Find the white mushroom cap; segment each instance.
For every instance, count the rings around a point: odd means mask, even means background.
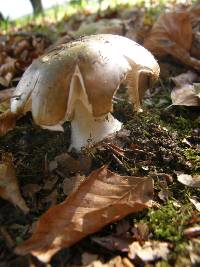
[[[103,118],[105,121],[105,116],[112,111],[112,99],[120,84],[124,82],[127,84],[129,96],[134,105],[136,110],[140,110],[140,103],[144,92],[148,87],[150,81],[158,79],[159,71],[159,66],[152,54],[140,45],[129,39],[121,36],[108,34],[101,34],[84,37],[72,42],[60,45],[35,61],[31,65],[25,72],[16,89],[15,94],[20,97],[11,100],[11,113],[22,114],[30,110],[36,123],[45,127],[54,126],[62,123],[67,120],[73,120],[77,103],[81,102],[88,113],[94,118]]]

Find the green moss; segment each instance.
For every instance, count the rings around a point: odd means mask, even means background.
[[[149,221],[150,227],[152,230],[153,234],[153,238],[156,239],[168,241],[176,243],[182,241],[184,237],[183,236],[183,232],[184,226],[190,217],[190,208],[184,208],[184,210],[181,208],[175,208],[171,200],[166,205],[162,206],[158,209],[156,210],[152,209],[148,212],[147,217]]]
[[[164,261],[158,261],[160,262],[156,263],[155,267],[170,267],[171,266],[168,262]]]
[[[186,159],[190,161],[194,167],[195,172],[196,171],[199,170],[200,172],[200,153],[197,149],[187,148],[189,149],[185,149],[183,152],[186,158]]]

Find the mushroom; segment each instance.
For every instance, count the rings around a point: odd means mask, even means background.
[[[54,48],[46,54],[33,62],[25,72],[14,93],[16,97],[11,100],[11,114],[24,115],[27,111],[31,111],[35,123],[44,128],[55,130],[62,130],[62,124],[66,121],[71,121],[71,147],[79,151],[88,144],[89,140],[93,143],[97,142],[109,135],[121,129],[122,123],[120,122],[111,115],[112,109],[112,99],[121,83],[125,83],[128,89],[128,93],[135,110],[139,111],[142,97],[146,90],[159,75],[159,66],[152,54],[143,47],[131,40],[122,36],[107,34],[98,34],[84,37],[74,41],[66,43]]]

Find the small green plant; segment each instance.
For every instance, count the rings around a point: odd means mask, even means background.
[[[200,172],[200,154],[198,150],[196,149],[190,148],[188,148],[183,151],[185,152],[183,152],[187,160],[188,160],[193,163],[194,169],[195,170],[197,171],[198,169]]]
[[[154,238],[157,239],[174,242],[178,242],[182,240],[183,238],[182,231],[183,233],[184,226],[189,219],[191,215],[190,214],[190,209],[182,208],[178,208],[174,206],[172,201],[170,201],[165,205],[160,207],[159,209],[155,210],[153,209],[148,212],[147,217],[149,220],[150,227],[152,228]]]

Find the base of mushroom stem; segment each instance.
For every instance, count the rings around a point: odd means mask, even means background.
[[[100,118],[94,118],[91,113],[86,112],[85,115],[82,109],[82,113],[80,113],[76,116],[75,114],[73,121],[71,121],[71,144],[69,150],[73,148],[78,151],[87,146],[93,145],[97,142],[101,141],[102,140],[109,135],[114,133],[120,130],[123,124],[116,119],[109,113],[105,116]]]

